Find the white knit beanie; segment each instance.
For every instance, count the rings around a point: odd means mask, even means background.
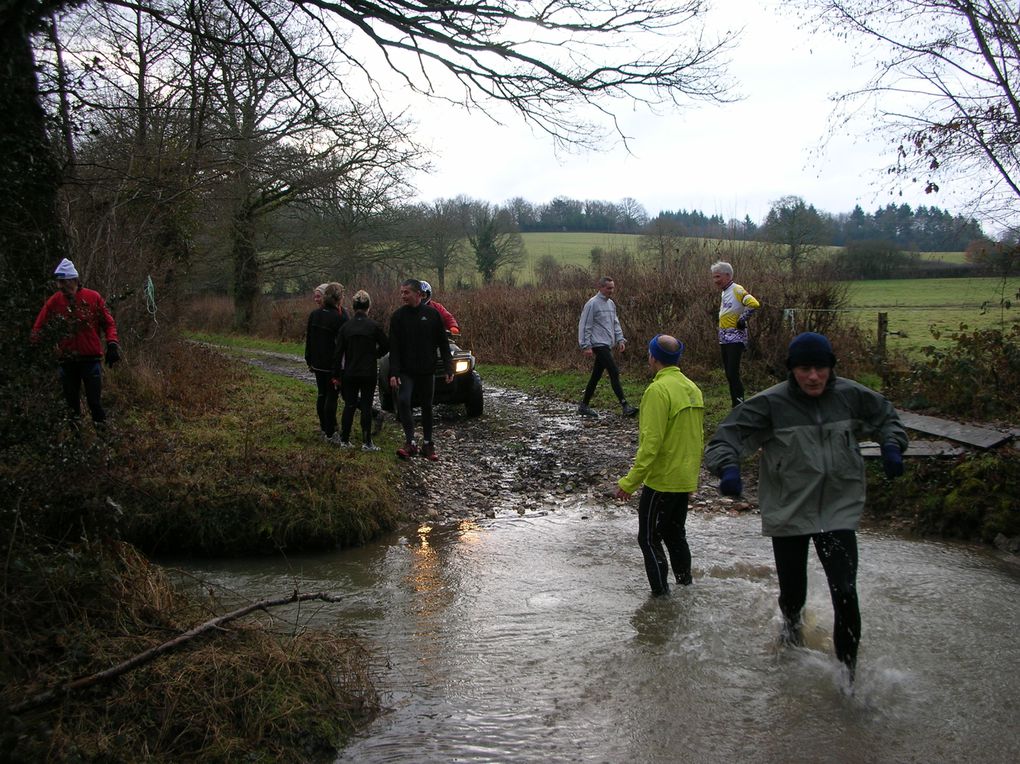
[[[64,258],[57,267],[54,272],[55,278],[67,280],[79,278],[79,274],[71,260]]]

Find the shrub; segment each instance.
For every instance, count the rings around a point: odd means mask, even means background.
[[[1001,533],[1009,538],[1020,534],[1020,454],[1009,448],[993,452],[967,455],[949,461],[941,459],[914,459],[903,478],[890,481],[882,475],[879,465],[872,465],[869,471],[868,512],[880,518],[902,517],[904,507],[914,508],[907,530],[919,534],[961,539],[978,539],[990,543]]]
[[[1020,325],[1015,325],[1008,331],[993,329],[969,331],[967,325],[961,324],[959,330],[949,334],[953,344],[948,349],[929,346],[923,349],[925,360],[914,365],[907,380],[898,385],[895,393],[906,400],[908,406],[933,409],[939,412],[982,419],[1014,417],[1020,413],[1020,400],[1015,393],[1020,387]],[[934,339],[939,339],[942,334],[933,328]]]

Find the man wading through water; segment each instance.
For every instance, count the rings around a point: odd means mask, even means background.
[[[639,445],[633,467],[618,483],[616,498],[625,501],[643,483],[638,512],[639,521],[638,542],[643,555],[647,577],[653,596],[669,594],[667,558],[663,552],[663,542],[668,552],[676,583],[685,586],[692,584],[690,550],[686,539],[685,524],[690,493],[697,490],[703,446],[703,397],[699,388],[679,370],[678,366],[685,346],[673,336],[659,334],[648,344],[648,364],[654,375],[641,400],[639,426]]]
[[[890,479],[903,474],[902,453],[909,441],[893,405],[880,394],[853,381],[835,376],[836,359],[827,337],[809,331],[795,337],[788,348],[788,379],[746,400],[726,417],[706,448],[705,468],[720,477],[720,492],[734,497],[741,494],[740,460],[761,448],[758,496],[764,536],[771,536],[779,586],[779,605],[784,621],[781,639],[794,646],[802,646],[802,614],[807,592],[807,563],[809,544],[813,542],[827,579],[834,612],[833,639],[836,655],[853,681],[861,633],[861,621],[856,584],[858,557],[856,533],[865,504],[866,476],[858,442],[866,438],[880,443],[885,473]]]

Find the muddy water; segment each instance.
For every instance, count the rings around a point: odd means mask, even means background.
[[[860,587],[864,624],[858,681],[849,695],[831,655],[831,612],[820,567],[812,556],[805,649],[778,649],[776,594],[770,548],[754,516],[691,515],[688,525],[695,562],[695,584],[666,598],[650,600],[635,540],[636,518],[628,507],[597,507],[581,502],[555,510],[431,528],[426,526],[359,550],[291,561],[208,564],[198,572],[250,597],[326,589],[346,595],[346,604],[318,610],[312,619],[364,634],[378,657],[378,677],[387,711],[342,753],[340,761],[546,761],[851,762],[1016,761],[1020,710],[1020,572],[993,554],[977,549],[862,534]]]

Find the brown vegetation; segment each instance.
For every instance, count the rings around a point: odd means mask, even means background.
[[[199,596],[193,581],[179,589],[122,538],[146,548],[193,554],[322,547],[360,543],[396,522],[397,499],[384,470],[373,478],[351,460],[338,462],[335,450],[316,446],[311,432],[309,392],[302,384],[278,388],[217,354],[160,337],[162,341],[131,347],[130,361],[106,377],[105,402],[113,417],[105,429],[68,426],[49,356],[33,352],[0,387],[2,407],[0,481],[7,499],[0,508],[0,545],[5,551],[0,600],[0,640],[5,658],[0,668],[0,758],[25,761],[67,760],[317,760],[327,757],[375,707],[367,657],[357,641],[332,631],[311,631],[298,623],[277,634],[272,618],[238,621],[108,683],[69,696],[61,689],[100,674],[211,619],[220,603]],[[25,698],[52,698],[53,704],[28,708]]]
[[[455,289],[434,296],[457,316],[467,345],[476,352],[482,362],[545,369],[585,369],[589,364],[578,351],[576,336],[578,318],[585,302],[595,293],[598,276],[609,275],[616,279],[617,291],[614,298],[631,350],[620,359],[624,371],[643,375],[647,357],[642,348],[657,332],[673,333],[687,344],[686,367],[701,372],[718,367],[718,347],[715,329],[720,295],[711,282],[709,266],[721,258],[733,262],[737,280],[757,297],[763,306],[750,322],[752,343],[748,356],[748,374],[766,379],[784,375],[785,348],[795,332],[813,330],[830,334],[840,357],[841,373],[852,375],[872,364],[866,340],[855,327],[841,323],[837,310],[847,304],[846,288],[819,270],[792,277],[778,269],[762,245],[733,243],[723,245],[707,242],[694,243],[662,266],[640,263],[627,253],[601,253],[600,264],[587,271],[575,268],[552,269],[540,285],[522,287],[496,284],[476,289]],[[313,306],[309,295],[264,304],[256,322],[260,337],[303,342],[305,321]],[[229,332],[233,308],[225,298],[202,297],[193,301],[183,316],[188,327],[210,331]],[[373,295],[373,317],[384,323],[398,304],[396,278],[393,284],[348,284],[348,291],[366,287]]]
[[[375,713],[378,704],[366,675],[370,659],[357,641],[345,636],[308,630],[300,624],[288,624],[281,634],[271,627],[278,622],[264,613],[259,622],[237,622],[118,678],[114,691],[93,689],[81,694],[56,694],[51,703],[14,713],[10,709],[52,687],[61,687],[99,667],[107,668],[129,659],[208,618],[213,601],[202,604],[181,595],[163,570],[150,564],[129,546],[121,543],[86,543],[47,552],[45,574],[19,566],[9,572],[0,633],[7,665],[0,699],[3,734],[0,742],[6,758],[23,761],[72,760],[136,761],[225,760],[255,756],[250,760],[320,760],[333,751],[361,720]]]

